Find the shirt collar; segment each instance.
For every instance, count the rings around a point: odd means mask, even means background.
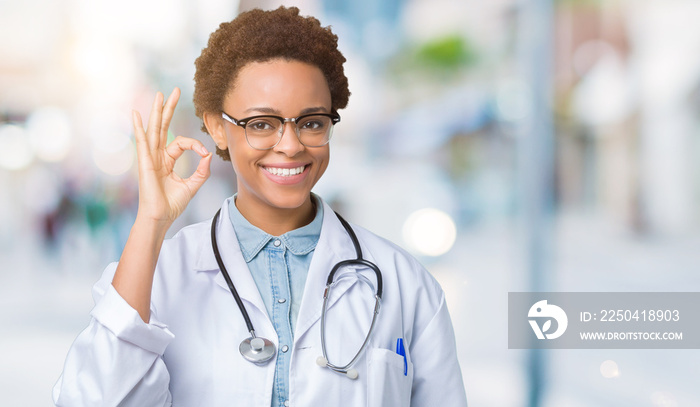
[[[250,262],[275,236],[270,235],[252,224],[240,213],[235,204],[235,197],[229,201],[229,216],[236,233],[243,257],[246,262]],[[309,253],[314,250],[318,242],[323,222],[323,205],[320,199],[314,194],[312,196],[316,209],[316,213],[314,218],[311,223],[283,234],[278,238],[284,243],[285,247],[295,255],[304,255]]]

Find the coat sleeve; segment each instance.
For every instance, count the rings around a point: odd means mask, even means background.
[[[174,337],[165,325],[158,321],[153,309],[149,324],[144,323],[137,312],[120,296],[111,284],[116,264],[109,265],[93,289],[95,305],[91,313],[92,318],[87,328],[79,334],[69,350],[62,373],[53,390],[53,401],[58,406],[170,406],[172,401],[169,389],[170,377],[162,357],[167,346]]]
[[[442,292],[438,309],[426,327],[418,335],[410,346],[414,370],[414,375],[411,400],[411,406],[430,406],[467,407],[466,394],[460,367],[456,355],[455,335],[445,300],[444,292]]]

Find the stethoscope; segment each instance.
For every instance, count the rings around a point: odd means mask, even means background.
[[[335,213],[351,239],[358,258],[345,260],[338,263],[331,269],[323,295],[323,303],[321,319],[321,344],[323,355],[317,358],[316,363],[322,367],[326,367],[335,372],[346,375],[349,379],[355,379],[359,376],[357,370],[351,367],[357,360],[367,345],[374,329],[377,316],[379,312],[383,286],[382,281],[382,274],[379,268],[373,263],[363,258],[359,242],[352,228],[339,214]],[[375,295],[375,302],[371,324],[367,334],[360,348],[350,362],[342,366],[337,366],[329,361],[326,348],[325,331],[327,305],[331,290],[339,281],[349,276],[354,276],[370,286]],[[276,347],[270,340],[256,336],[254,327],[238,293],[227,271],[219,252],[216,237],[216,226],[221,210],[218,210],[212,221],[211,230],[212,246],[218,265],[239,308],[244,319],[251,337],[244,339],[239,346],[239,351],[244,358],[253,363],[262,364],[270,360],[276,354]],[[376,273],[377,286],[376,291],[368,278],[358,273],[344,273],[334,282],[334,277],[339,269],[353,265],[362,265],[371,269]]]

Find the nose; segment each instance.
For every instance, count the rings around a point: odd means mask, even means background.
[[[299,139],[296,132],[296,124],[292,121],[283,124],[281,138],[279,142],[274,148],[275,152],[280,152],[290,157],[292,157],[304,150],[304,146]]]

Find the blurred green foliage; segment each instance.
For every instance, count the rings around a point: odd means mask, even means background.
[[[465,67],[476,60],[475,52],[467,42],[465,38],[459,35],[449,35],[449,36],[438,38],[419,46],[416,52],[416,59],[418,63],[430,68],[445,70],[459,69]]]
[[[422,76],[442,78],[460,73],[477,62],[478,56],[476,49],[462,34],[449,34],[444,36],[434,38],[422,43],[408,45],[391,60],[388,65],[390,74],[396,79],[402,76],[418,74]]]

